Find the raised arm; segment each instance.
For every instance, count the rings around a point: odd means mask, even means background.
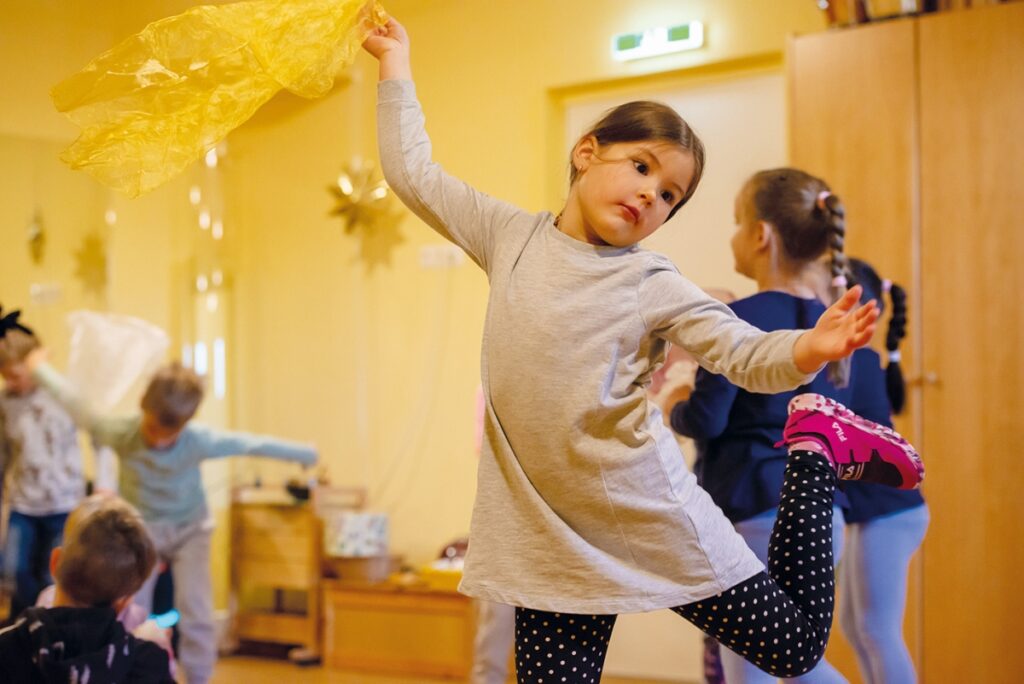
[[[99,417],[75,386],[60,373],[46,362],[46,353],[44,349],[40,348],[30,352],[25,362],[34,379],[61,404],[79,427],[91,433],[96,430]]]
[[[237,455],[253,455],[300,463],[309,466],[316,463],[318,456],[316,449],[311,445],[285,440],[270,436],[243,432],[218,430],[203,426],[190,426],[198,440],[204,458],[216,458]]]
[[[94,447],[98,445],[111,448],[116,456],[121,456],[120,451],[125,439],[130,439],[137,429],[137,416],[108,416],[99,414],[82,395],[76,386],[46,362],[46,350],[38,349],[30,353],[25,362],[37,382],[61,404],[79,428],[89,433],[93,440]]]
[[[389,186],[408,208],[437,232],[460,247],[485,270],[489,271],[496,239],[512,218],[523,213],[517,207],[493,198],[448,174],[432,160],[432,146],[426,132],[424,116],[416,96],[409,59],[409,39],[404,27],[392,18],[366,40],[363,47],[380,62],[380,82],[378,86],[378,143],[382,167]]]

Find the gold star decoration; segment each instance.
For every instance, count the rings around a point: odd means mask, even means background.
[[[374,163],[357,159],[345,167],[336,180],[328,189],[336,199],[336,206],[329,215],[342,217],[345,233],[356,237],[361,241],[359,258],[369,271],[379,265],[390,264],[393,249],[404,241],[397,228],[401,212],[394,201],[393,194],[385,181],[376,177]]]
[[[107,284],[107,262],[106,245],[102,237],[97,232],[93,232],[84,237],[81,247],[75,253],[76,267],[75,276],[80,282],[84,290],[98,295],[102,295]]]
[[[43,223],[41,212],[37,209],[27,227],[29,252],[33,262],[40,265],[44,257],[46,242],[46,232]]]

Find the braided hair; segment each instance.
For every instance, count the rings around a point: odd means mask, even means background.
[[[780,238],[785,258],[794,265],[800,266],[814,262],[828,252],[831,278],[828,304],[832,304],[844,295],[852,278],[844,250],[845,236],[845,210],[843,204],[824,181],[803,171],[792,168],[779,168],[759,172],[750,179],[753,207],[758,219],[770,223]],[[849,381],[850,358],[828,363],[827,377],[836,387],[845,387]]]
[[[887,364],[885,369],[887,394],[894,414],[899,415],[904,408],[906,399],[905,382],[900,362],[899,343],[906,335],[907,315],[906,292],[900,285],[887,280],[883,280],[869,264],[860,259],[850,258],[849,263],[853,276],[853,281],[863,287],[862,301],[874,299],[878,302],[880,310],[884,310],[884,293],[888,293],[892,308],[886,335]]]

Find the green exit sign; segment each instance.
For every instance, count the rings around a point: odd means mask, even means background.
[[[658,27],[642,31],[619,34],[613,37],[612,44],[613,58],[619,61],[625,61],[695,49],[702,47],[704,40],[703,22],[693,21],[688,23],[665,27]]]

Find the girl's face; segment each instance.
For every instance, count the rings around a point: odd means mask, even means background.
[[[740,192],[735,199],[734,211],[736,228],[730,243],[734,258],[734,268],[736,272],[744,276],[753,278],[754,261],[760,245],[760,223],[755,214],[752,198],[752,189],[748,183]]]
[[[3,378],[5,387],[11,393],[19,396],[26,395],[33,391],[36,385],[32,375],[24,361],[23,362],[9,363],[0,368],[0,374]]]
[[[694,176],[694,159],[691,152],[674,143],[665,141],[645,141],[613,144],[598,148],[595,141],[589,144],[585,140],[577,147],[579,175],[576,181],[582,224],[577,238],[596,245],[626,246],[633,245],[650,235],[664,223],[671,211],[683,197]]]

